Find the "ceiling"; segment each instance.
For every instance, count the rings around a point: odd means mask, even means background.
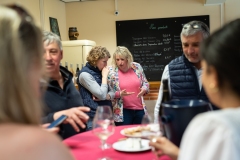
[[[220,4],[225,2],[227,0],[205,0],[205,4]]]
[[[91,1],[97,1],[95,0],[59,0],[64,2],[66,3],[69,2],[78,2]]]
[[[204,0],[205,4],[210,4],[208,5],[215,4],[220,4],[225,2],[227,0]],[[65,2],[65,3],[72,2],[78,2],[91,1],[98,1],[96,0],[59,0]]]

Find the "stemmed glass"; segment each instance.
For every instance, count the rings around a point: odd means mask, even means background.
[[[110,106],[98,106],[95,116],[93,120],[93,128],[92,132],[101,140],[101,145],[100,147],[102,150],[103,151],[108,148],[110,148],[110,145],[108,144],[106,144],[106,139],[107,141],[108,137],[114,133],[114,127],[113,114],[111,109]],[[102,160],[108,160],[111,158],[105,157],[103,157],[99,159]]]
[[[159,124],[159,120],[158,122],[154,122],[150,115],[144,115],[142,121],[142,126],[143,126],[147,127],[146,126],[150,128],[150,130],[146,130],[142,131],[142,137],[147,139],[152,140],[154,138],[156,138],[162,135],[162,134]],[[153,147],[151,148],[153,153],[155,152],[153,151],[155,151]],[[153,160],[158,159],[158,158],[156,155],[155,158]]]
[[[144,130],[142,133],[142,135],[144,138],[151,139],[151,138],[161,136],[161,132],[162,133],[160,129],[159,122],[154,122],[151,117],[150,115],[144,115],[142,121],[142,126],[146,126],[149,127],[150,130]]]

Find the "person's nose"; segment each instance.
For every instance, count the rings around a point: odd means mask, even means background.
[[[121,59],[120,64],[123,65],[123,61]]]
[[[51,60],[52,58],[50,53],[46,51],[44,54],[44,59],[47,60]]]
[[[189,55],[190,54],[194,52],[194,47],[190,46],[189,46],[187,52],[188,50]]]

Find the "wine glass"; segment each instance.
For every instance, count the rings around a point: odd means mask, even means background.
[[[162,135],[161,129],[160,128],[159,121],[155,122],[153,120],[150,115],[145,114],[142,119],[142,126],[145,127],[149,128],[149,130],[143,130],[142,133],[142,138],[145,138],[150,140],[151,141],[153,139],[158,137]],[[155,151],[154,147],[151,147],[152,151],[154,154],[155,155],[154,151]],[[157,154],[153,160],[158,159]]]
[[[98,106],[95,116],[93,120],[93,128],[92,132],[101,140],[101,145],[100,147],[102,150],[103,151],[108,148],[110,148],[110,145],[108,144],[106,144],[106,139],[107,141],[108,137],[114,133],[114,127],[113,114],[111,109],[110,106]],[[99,159],[102,160],[108,160],[111,158],[105,157],[103,157]]]
[[[142,133],[143,138],[152,139],[150,138],[161,136],[161,132],[162,133],[160,129],[159,122],[157,121],[158,122],[154,122],[150,115],[147,115],[145,114],[142,119],[142,123],[141,123],[143,127],[146,127],[150,129],[144,130],[143,129]]]

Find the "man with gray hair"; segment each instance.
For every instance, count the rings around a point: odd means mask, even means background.
[[[182,44],[183,55],[173,60],[167,65],[166,65],[162,75],[162,79],[168,79],[168,83],[170,95],[170,99],[201,99],[207,101],[209,101],[202,86],[201,79],[201,75],[202,71],[199,52],[200,44],[203,40],[207,38],[210,34],[208,26],[204,23],[200,21],[191,21],[183,26],[182,31],[180,35]],[[162,100],[163,91],[163,87],[161,84],[159,91],[159,93],[154,112],[154,121],[156,122],[158,121],[160,105]]]
[[[65,68],[60,66],[60,62],[63,57],[63,53],[61,40],[60,40],[59,36],[51,32],[45,31],[44,30],[43,35],[44,57],[43,55],[45,66],[45,74],[49,80],[46,90],[44,94],[44,101],[47,108],[42,119],[43,123],[50,123],[58,118],[62,115],[66,115],[68,117],[60,127],[60,136],[64,139],[79,133],[80,131],[84,131],[80,128],[86,128],[86,123],[89,117],[85,112],[91,111],[89,107],[84,107],[82,99],[80,94],[73,83],[72,78],[73,77],[72,73]]]

